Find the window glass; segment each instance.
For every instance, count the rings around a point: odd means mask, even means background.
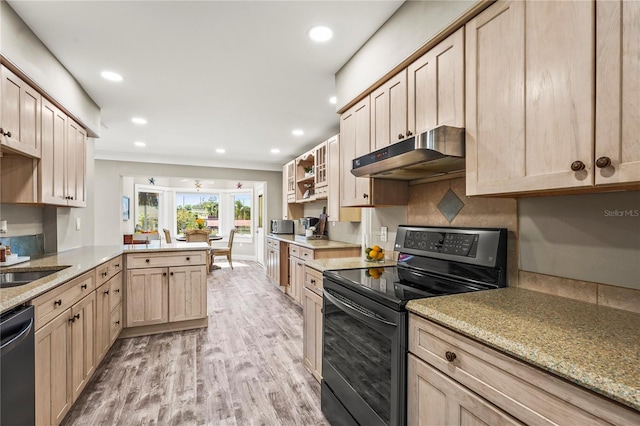
[[[137,215],[135,229],[136,232],[149,232],[158,231],[159,215],[159,194],[156,192],[149,192],[139,191],[137,198]]]
[[[214,236],[220,232],[219,215],[219,194],[205,193],[176,193],[176,228],[178,233],[181,234],[188,229],[204,229],[209,228]]]
[[[234,225],[238,235],[246,235],[251,236],[251,193],[237,193],[233,194],[234,206]]]

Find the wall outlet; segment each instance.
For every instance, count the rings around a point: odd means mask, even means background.
[[[382,226],[381,228],[380,237],[381,242],[387,242],[387,228],[386,226]]]
[[[76,218],[76,230],[78,230],[78,232],[81,228],[81,222],[80,218]]]

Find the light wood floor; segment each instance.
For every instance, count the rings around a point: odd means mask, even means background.
[[[267,281],[264,269],[252,262],[235,261],[233,271],[222,262],[223,269],[214,271],[208,278],[209,327],[205,329],[118,340],[96,372],[92,380],[62,424],[68,425],[328,425],[320,410],[320,386],[302,364],[302,310]]]

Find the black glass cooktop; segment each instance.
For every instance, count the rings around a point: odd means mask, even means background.
[[[373,266],[368,268],[327,271],[324,272],[325,277],[394,309],[402,310],[409,300],[489,289],[494,287],[476,283],[456,281],[445,277],[428,274],[400,267],[385,267]]]

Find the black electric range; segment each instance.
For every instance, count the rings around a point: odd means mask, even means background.
[[[397,265],[385,267],[374,264],[366,268],[326,271],[323,275],[323,361],[322,410],[332,425],[404,425],[406,421],[406,386],[407,314],[405,307],[408,300],[495,289],[507,286],[507,230],[499,228],[471,228],[425,227],[403,225],[398,228],[394,248],[399,253]]]

